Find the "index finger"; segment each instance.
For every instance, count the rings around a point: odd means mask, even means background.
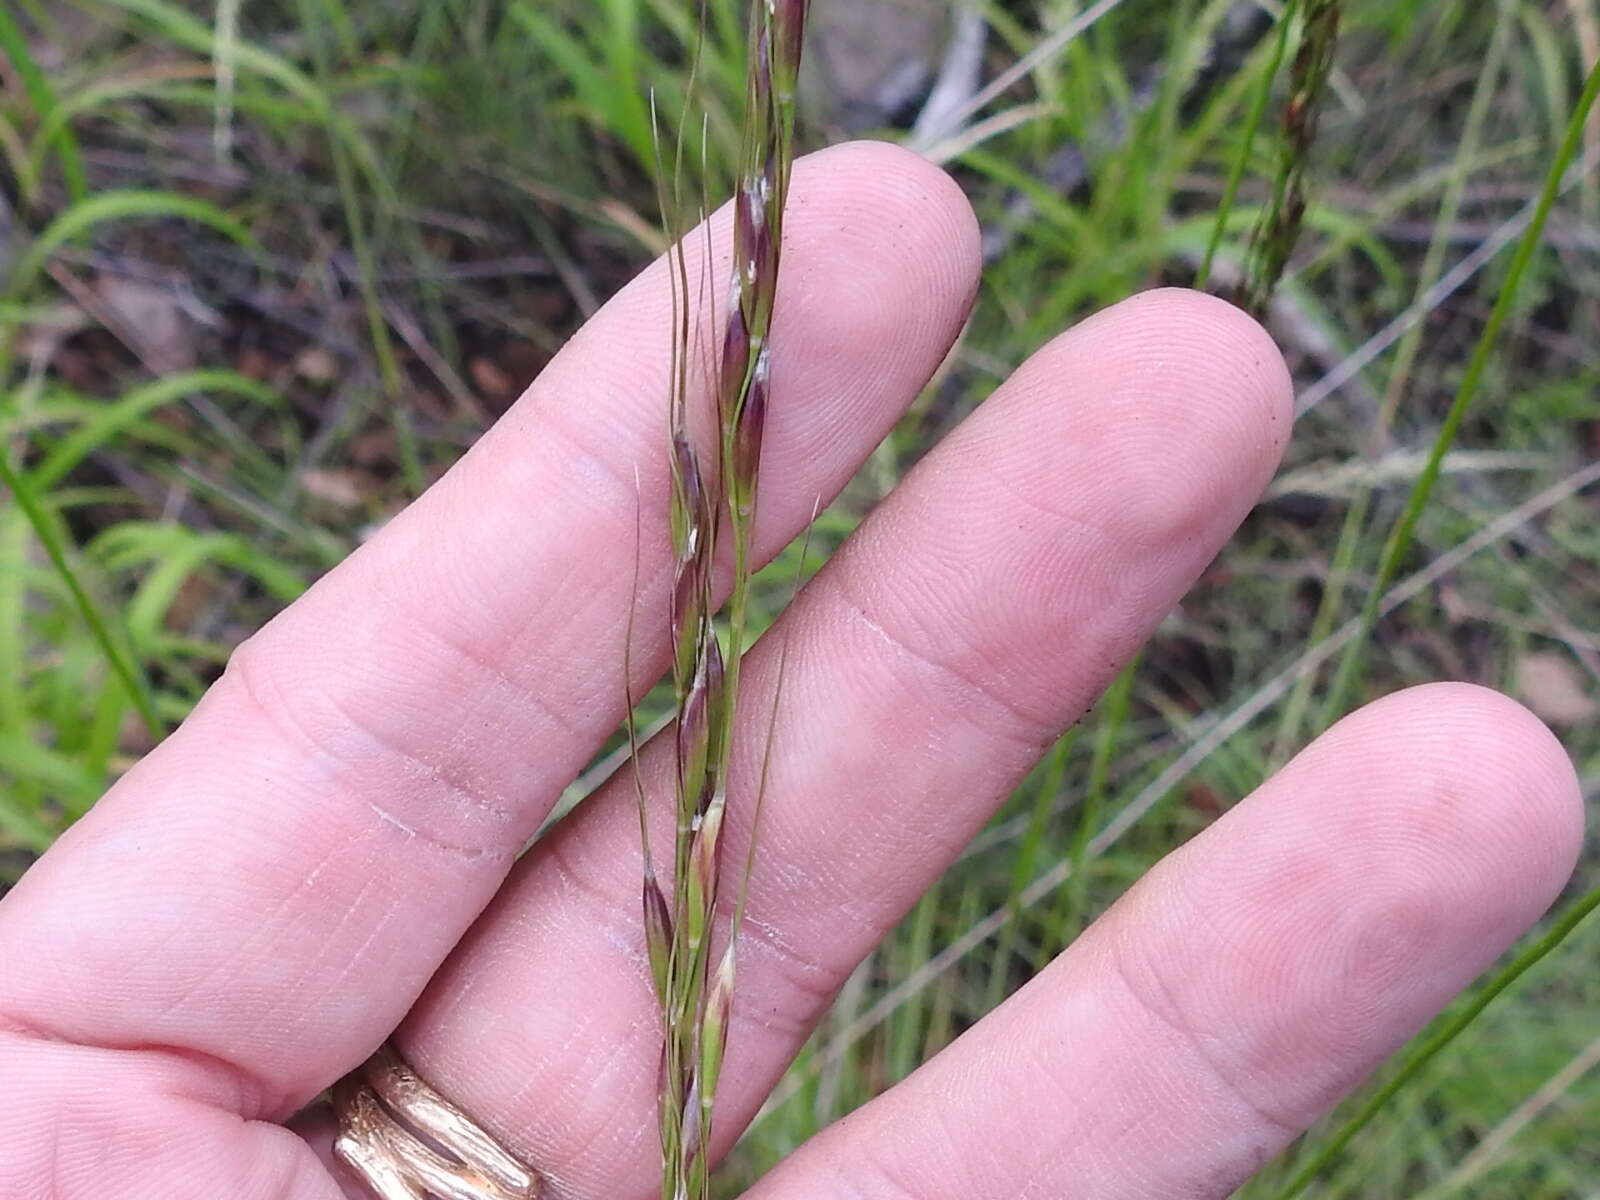
[[[507,416],[440,484],[244,648],[184,727],[134,771],[0,905],[0,1024],[101,1047],[172,1047],[197,1054],[247,1083],[258,1117],[290,1113],[366,1055],[398,1022],[570,780],[623,716],[623,641],[634,573],[638,505],[644,508],[635,661],[643,677],[663,667],[667,578],[665,415],[669,366],[669,278],[660,262],[590,323]],[[758,546],[773,554],[846,480],[931,375],[964,320],[977,278],[976,226],[964,199],[944,175],[902,150],[860,144],[815,156],[797,169],[773,344],[774,385]],[[713,220],[718,264],[727,260],[727,214]]]

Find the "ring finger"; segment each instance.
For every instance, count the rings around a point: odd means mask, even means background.
[[[1582,806],[1573,771],[1561,746],[1531,715],[1497,694],[1461,685],[1434,685],[1384,699],[1340,723],[1246,801],[1155,869],[1040,976],[906,1082],[814,1139],[757,1187],[750,1200],[817,1200],[850,1197],[986,1200],[1022,1196],[1068,1196],[1108,1200],[1198,1200],[1229,1195],[1448,1002],[1544,911],[1571,873],[1581,836]]]

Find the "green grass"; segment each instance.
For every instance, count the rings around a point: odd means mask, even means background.
[[[648,94],[676,112],[695,38],[684,6],[663,0],[254,3],[238,7],[236,29],[199,2],[22,2],[1,17],[0,178],[0,422],[13,500],[0,508],[0,877],[15,875],[198,699],[233,647],[452,462],[509,399],[496,374],[519,388],[593,307],[663,243],[652,203]],[[1567,4],[1350,1],[1309,172],[1305,229],[1268,316],[1308,397],[1286,470],[1294,484],[1271,495],[1108,700],[1051,754],[967,854],[858,973],[726,1173],[730,1188],[916,1067],[1040,966],[1160,856],[1202,828],[1340,712],[1400,686],[1450,676],[1515,690],[1529,654],[1556,651],[1591,695],[1600,689],[1600,543],[1585,471],[1600,437],[1600,217],[1593,183],[1560,179],[1561,146],[1589,72]],[[973,324],[949,368],[818,524],[804,569],[813,569],[931,445],[1061,326],[1154,283],[1239,284],[1275,177],[1290,41],[1261,28],[1213,75],[1203,51],[1230,14],[1227,0],[1127,0],[1040,61],[982,113],[988,137],[945,145],[988,233],[992,258]],[[1340,1146],[1339,1133],[1379,1092],[1360,1095],[1245,1194],[1270,1199],[1316,1164],[1308,1197],[1574,1197],[1600,1177],[1591,1129],[1600,1110],[1600,1070],[1562,1074],[1594,1041],[1600,928],[1590,920],[1524,975]],[[743,5],[715,0],[703,66],[711,178],[726,178],[738,156]],[[161,288],[188,330],[189,364],[174,372],[94,301],[107,278]],[[990,74],[1022,60],[1085,4],[990,3]],[[770,623],[804,554],[798,543],[754,586],[751,626]],[[1600,782],[1600,736],[1593,720],[1557,728],[1592,789]],[[1368,361],[1351,357],[1409,307],[1426,315]],[[808,137],[833,138],[836,123],[813,92]],[[1591,855],[1561,912],[1600,884]]]

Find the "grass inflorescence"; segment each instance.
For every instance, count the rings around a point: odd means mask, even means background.
[[[664,1200],[701,1200],[709,1195],[712,1122],[733,1004],[738,938],[749,866],[737,884],[736,915],[720,953],[714,955],[715,918],[723,891],[724,829],[741,660],[748,635],[752,558],[761,454],[771,389],[770,333],[781,262],[783,222],[794,152],[797,83],[807,15],[807,0],[758,0],[752,5],[745,122],[733,206],[733,282],[719,347],[706,374],[715,392],[715,438],[709,455],[696,439],[692,410],[701,320],[715,320],[715,305],[702,314],[696,301],[716,291],[691,284],[677,180],[662,182],[661,193],[670,232],[677,236],[672,256],[671,536],[675,562],[670,618],[675,712],[675,828],[671,900],[663,892],[651,848],[643,788],[638,789],[644,853],[643,908],[653,980],[661,1006],[664,1038],[659,1096]],[[715,585],[719,554],[730,548],[734,574],[726,614],[727,646],[719,638]],[[685,119],[680,125],[672,169],[682,172]]]
[[[1302,234],[1307,208],[1307,175],[1338,41],[1343,0],[1302,0],[1296,14],[1286,13],[1283,19],[1286,33],[1291,15],[1298,15],[1301,22],[1300,44],[1289,73],[1289,94],[1282,120],[1282,143],[1270,201],[1264,209],[1252,239],[1246,274],[1239,294],[1240,305],[1257,316],[1263,316]]]

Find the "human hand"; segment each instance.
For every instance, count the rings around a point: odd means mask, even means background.
[[[610,785],[522,859],[516,854],[622,717],[621,664],[642,518],[635,686],[666,666],[667,280],[660,263],[606,307],[447,478],[245,646],[184,727],[131,772],[0,903],[0,1196],[42,1200],[326,1200],[362,1194],[329,1165],[326,1117],[297,1114],[390,1036],[417,1070],[540,1172],[553,1199],[655,1196],[657,1020],[640,926],[638,830],[628,787]],[[753,1189],[759,1200],[1052,1196],[1105,1200],[1225,1196],[1410,1036],[1542,913],[1572,871],[1583,818],[1573,771],[1551,734],[1513,703],[1480,689],[1445,684],[1393,696],[1347,719],[1148,877],[1038,978],[908,1081],[818,1137]],[[846,978],[1178,601],[1262,492],[1290,433],[1290,382],[1267,336],[1232,307],[1191,293],[1141,295],[1081,325],[1040,352],[909,477],[807,590],[746,668],[747,712],[770,705],[779,642],[790,655],[718,1114],[724,1146],[750,1118]],[[931,375],[965,318],[979,269],[975,221],[949,180],[901,151],[859,144],[812,157],[797,172],[779,314],[758,543],[771,556],[841,487]],[[741,863],[749,809],[730,812],[727,853]],[[753,722],[737,771],[759,760],[765,722]]]

